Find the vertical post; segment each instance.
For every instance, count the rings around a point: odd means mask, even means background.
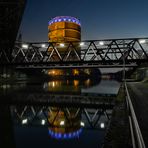
[[[125,85],[125,51],[126,53],[125,48],[125,41],[123,39],[123,81]]]

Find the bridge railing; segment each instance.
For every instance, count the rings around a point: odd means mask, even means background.
[[[136,115],[134,111],[134,110],[130,96],[128,90],[126,82],[124,83],[126,95],[127,108],[129,112],[129,117],[128,115],[130,127],[131,136],[132,144],[133,148],[146,148],[143,138],[143,136],[142,136],[140,128],[137,120]]]
[[[0,62],[1,64],[5,64],[9,63],[12,64],[23,63],[28,64],[32,63],[33,64],[46,64],[44,63],[53,64],[57,63],[64,64],[70,63],[73,64],[78,64],[76,63],[83,64],[85,63],[90,64],[94,63],[99,64],[97,63],[104,64],[110,64],[110,65],[123,63],[123,59],[125,59],[125,64],[146,61],[148,61],[148,38],[142,39],[144,38],[137,38],[133,39],[122,39],[100,40],[83,41],[79,42],[68,42],[62,43],[48,42],[32,43],[28,43],[16,42],[15,46],[10,57],[4,49],[0,49]]]

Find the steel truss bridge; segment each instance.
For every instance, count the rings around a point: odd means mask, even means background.
[[[28,43],[16,42],[15,47],[13,48],[11,56],[8,56],[3,48],[0,49],[0,62],[1,66],[6,66],[13,65],[17,68],[46,68],[67,68],[71,67],[71,68],[75,67],[79,68],[101,67],[121,67],[124,65],[127,67],[132,67],[137,66],[142,63],[148,63],[148,38],[130,38],[128,39],[112,39],[100,40],[96,40],[77,42],[70,42],[60,43],[50,42]]]

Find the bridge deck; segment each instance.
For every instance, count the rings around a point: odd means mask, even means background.
[[[134,108],[138,121],[140,127],[144,140],[144,141],[146,145],[147,148],[148,144],[148,86],[146,84],[138,82],[134,82],[136,83],[129,83],[128,88],[129,86],[129,91],[133,104]]]

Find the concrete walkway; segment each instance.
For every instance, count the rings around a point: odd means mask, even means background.
[[[146,147],[148,147],[148,84],[140,82],[130,82],[132,83],[128,83],[129,92],[134,108],[137,118],[139,124],[143,137]]]

